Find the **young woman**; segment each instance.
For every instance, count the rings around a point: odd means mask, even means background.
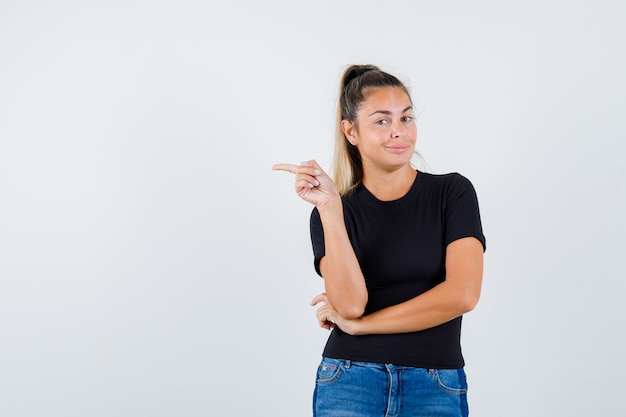
[[[460,344],[461,316],[475,307],[480,295],[485,244],[476,195],[472,184],[460,174],[435,175],[417,171],[411,165],[417,135],[413,105],[407,89],[398,79],[374,66],[354,66],[346,69],[342,78],[339,99],[333,181],[314,160],[299,165],[277,164],[272,169],[294,173],[296,194],[315,206],[311,216],[311,233],[316,271],[324,278],[325,292],[314,298],[311,305],[323,304],[316,312],[321,327],[332,329],[318,370],[314,398],[314,416],[467,416],[466,382]]]

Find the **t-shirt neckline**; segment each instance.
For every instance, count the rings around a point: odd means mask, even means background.
[[[369,200],[378,204],[384,204],[382,205],[390,204],[399,203],[409,198],[416,192],[418,183],[421,182],[421,177],[422,179],[424,173],[416,169],[416,176],[411,186],[407,192],[402,196],[396,199],[387,201],[378,199],[365,185],[361,183],[360,186],[363,192],[364,197]]]

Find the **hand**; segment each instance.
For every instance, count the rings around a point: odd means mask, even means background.
[[[300,165],[286,164],[276,164],[272,166],[272,170],[279,170],[289,172],[295,174],[295,189],[297,194],[303,199],[319,208],[324,206],[334,199],[340,199],[339,194],[332,180],[321,168],[316,161],[313,160],[304,162]]]
[[[330,330],[335,327],[335,323],[340,316],[332,306],[328,302],[326,293],[322,293],[314,297],[310,305],[315,306],[320,303],[325,303],[317,309],[316,314],[320,327]]]
[[[313,298],[310,305],[314,306],[320,303],[325,303],[317,309],[316,314],[320,327],[330,330],[336,327],[338,327],[347,334],[354,335],[358,334],[358,325],[362,318],[352,319],[344,319],[328,302],[326,293],[322,293]]]

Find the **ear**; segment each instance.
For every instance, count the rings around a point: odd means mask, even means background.
[[[355,146],[358,145],[358,138],[356,133],[356,128],[353,122],[349,120],[342,120],[341,123],[341,127],[343,132],[347,139],[351,144]]]

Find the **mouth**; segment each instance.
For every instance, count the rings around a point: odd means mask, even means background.
[[[387,146],[386,148],[389,152],[394,153],[400,154],[406,152],[409,147],[408,145],[396,145],[394,146]]]

